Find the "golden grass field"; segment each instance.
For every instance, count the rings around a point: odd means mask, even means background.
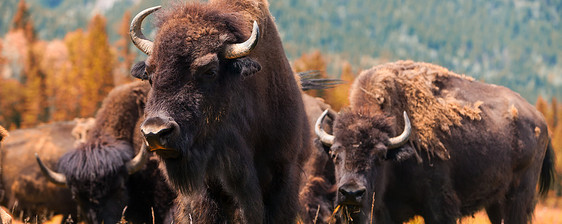
[[[549,198],[541,202],[536,206],[533,220],[532,224],[562,224],[562,198]],[[490,222],[485,212],[486,211],[480,211],[472,217],[466,217],[458,221],[458,224],[490,224]],[[51,219],[43,224],[60,224],[63,219],[64,219],[62,215],[56,215]],[[405,224],[424,224],[424,219],[418,216],[412,220]],[[18,220],[15,220],[11,223],[16,224],[21,224],[25,223]],[[35,224],[36,223],[32,221],[27,223],[31,223]],[[127,223],[125,220],[121,223]]]
[[[550,198],[543,202],[537,204],[536,208],[534,213],[533,224],[562,224],[562,198]],[[459,224],[490,224],[490,222],[485,212],[486,211],[480,211],[472,217],[466,217],[458,221]],[[423,218],[417,217],[414,219],[407,223],[410,224],[424,224]]]

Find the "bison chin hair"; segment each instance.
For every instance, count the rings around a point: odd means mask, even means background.
[[[194,192],[200,191],[204,189],[205,174],[209,172],[207,170],[208,164],[214,152],[214,148],[209,144],[199,146],[195,145],[190,147],[187,143],[182,147],[175,148],[181,152],[181,156],[177,158],[161,158],[160,168],[164,173],[170,185],[178,191],[185,195],[190,195]]]

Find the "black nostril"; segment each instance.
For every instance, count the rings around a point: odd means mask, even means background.
[[[338,189],[338,190],[342,195],[343,197],[344,195],[345,200],[354,201],[361,200],[364,195],[366,191],[367,190],[363,187],[355,186],[343,186]]]
[[[165,146],[166,142],[166,138],[169,138],[179,127],[176,122],[172,119],[167,117],[166,118],[160,117],[151,117],[146,119],[141,126],[141,131],[150,146]]]

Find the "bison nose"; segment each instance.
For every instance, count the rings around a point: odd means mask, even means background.
[[[169,141],[173,138],[178,135],[179,130],[179,126],[172,118],[156,117],[151,117],[146,119],[141,126],[141,131],[144,136],[147,143],[151,151],[162,149],[167,149],[169,146]]]
[[[354,203],[361,203],[361,202],[366,191],[366,188],[355,184],[348,184],[340,187],[338,190],[343,198],[342,198],[341,202]]]

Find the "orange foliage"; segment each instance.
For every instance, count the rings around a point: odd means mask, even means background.
[[[134,80],[130,74],[130,70],[133,64],[136,57],[136,53],[131,50],[132,42],[130,41],[129,30],[130,23],[131,19],[131,15],[130,11],[126,11],[119,26],[117,31],[120,37],[120,38],[115,44],[117,51],[119,62],[116,70],[114,79],[115,85],[125,84]]]
[[[55,40],[47,42],[27,37],[26,33],[28,28],[32,30],[33,27],[26,13],[25,3],[17,14],[13,28],[5,37],[2,43],[6,48],[0,58],[0,68],[2,73],[0,77],[0,124],[11,129],[29,127],[52,121],[70,120],[79,116],[86,117],[93,116],[107,94],[114,86],[114,69],[117,62],[113,49],[110,45],[105,28],[105,18],[99,15],[94,17],[91,21],[87,32],[79,30],[67,33],[63,41]],[[130,58],[128,63],[132,63],[133,57]]]
[[[347,62],[343,62],[341,74],[338,77],[346,82],[336,86],[334,88],[322,90],[316,90],[306,91],[309,95],[322,98],[334,109],[337,110],[349,104],[348,96],[351,85],[356,75],[353,71],[351,64]],[[293,66],[295,72],[302,72],[314,70],[319,71],[320,75],[318,78],[339,78],[337,77],[327,77],[326,70],[327,63],[325,58],[319,51],[315,51],[308,54],[304,54],[299,58],[294,61]]]
[[[352,70],[351,64],[345,61],[342,66],[342,71],[340,77],[341,81],[342,80],[346,82],[337,86],[332,89],[326,89],[325,100],[334,110],[339,111],[343,107],[349,105],[349,92],[352,83],[356,75]]]

